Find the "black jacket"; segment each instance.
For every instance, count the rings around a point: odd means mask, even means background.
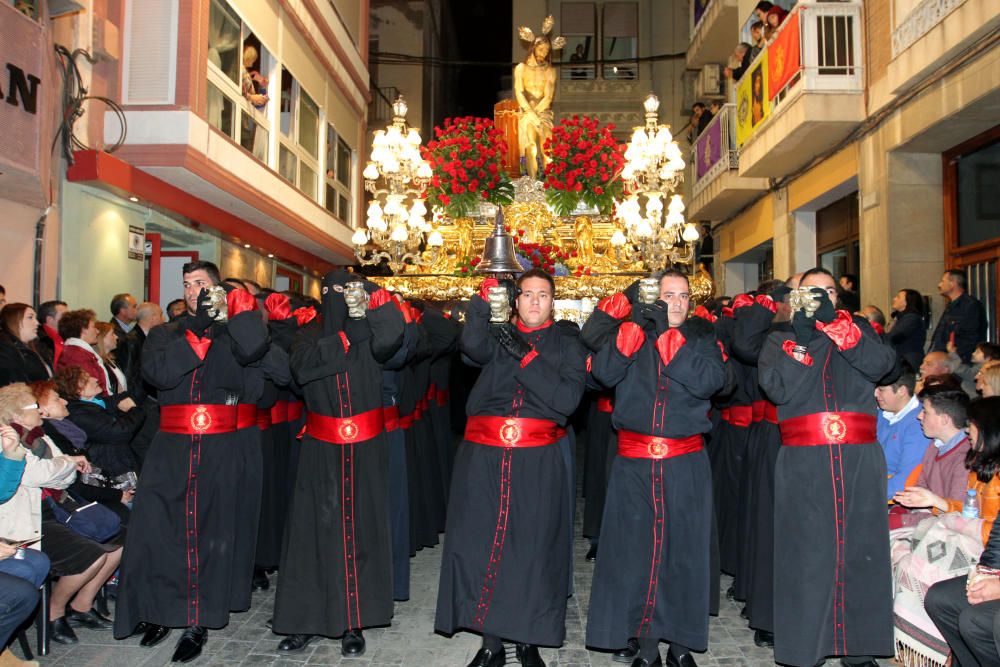
[[[986,318],[982,304],[976,299],[965,292],[947,305],[934,331],[929,351],[947,351],[947,344],[953,332],[958,354],[965,363],[969,363],[976,344],[986,340]]]
[[[135,458],[129,446],[131,440],[141,426],[145,418],[145,413],[137,408],[123,414],[111,408],[103,408],[98,404],[82,400],[70,400],[68,404],[69,420],[87,434],[87,457],[93,464],[112,476],[120,475],[137,469]]]
[[[0,334],[0,387],[17,382],[28,382],[49,379],[50,371],[39,355],[22,342],[6,334]]]
[[[911,311],[892,312],[893,322],[886,336],[886,340],[896,351],[899,358],[909,364],[914,371],[918,370],[924,355],[924,346],[926,335],[926,329],[923,318],[919,313]]]
[[[980,558],[979,563],[985,567],[1000,569],[1000,521],[995,521],[992,527],[986,544]]]

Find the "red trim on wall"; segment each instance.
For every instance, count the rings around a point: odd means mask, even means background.
[[[67,181],[97,185],[123,196],[134,195],[153,206],[173,212],[204,226],[214,229],[225,235],[259,247],[267,248],[282,260],[324,273],[334,268],[332,263],[275,236],[222,209],[217,207],[106,153],[89,150],[75,153],[75,162],[67,171]],[[315,229],[318,239],[311,234],[305,235],[337,253],[349,256],[353,254],[345,245]],[[304,232],[296,225],[283,219],[288,226],[299,233]]]

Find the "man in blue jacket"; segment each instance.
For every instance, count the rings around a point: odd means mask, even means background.
[[[953,339],[958,354],[964,363],[969,363],[976,344],[986,339],[986,319],[982,304],[967,293],[967,279],[964,271],[953,269],[944,272],[938,286],[940,294],[949,300],[934,330],[929,351],[948,352],[948,342]]]
[[[920,401],[914,394],[916,378],[912,370],[907,368],[892,384],[876,387],[874,394],[878,405],[877,438],[884,451],[887,465],[888,485],[887,498],[892,499],[896,492],[901,491],[905,488],[907,478],[916,466],[920,464],[930,442],[923,433],[918,417],[921,411]]]

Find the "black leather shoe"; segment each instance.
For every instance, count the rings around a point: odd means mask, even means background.
[[[113,628],[113,622],[108,618],[100,614],[94,609],[84,612],[77,611],[68,606],[65,608],[65,618],[72,627],[80,627],[97,630],[104,630]]]
[[[588,551],[585,556],[585,560],[589,562],[596,561],[598,548],[598,543],[593,543],[590,547]]]
[[[502,648],[495,653],[488,649],[481,647],[467,667],[500,667],[505,665],[505,653]]]
[[[733,585],[730,585],[727,589],[725,594],[727,599],[731,600],[735,600],[735,589]]]
[[[361,629],[349,631],[345,633],[342,639],[342,655],[346,657],[359,657],[365,653],[366,645]]]
[[[152,647],[157,645],[165,639],[170,634],[170,628],[152,623],[141,623],[146,627],[141,629],[143,636],[140,642],[140,646],[147,647]],[[137,632],[141,630],[137,628]]]
[[[273,629],[273,617],[268,619],[265,622],[265,626],[269,629]]]
[[[64,645],[74,644],[78,643],[78,638],[65,617],[60,618],[50,622],[50,630],[49,632],[51,640]]]
[[[668,667],[698,667],[693,657],[690,653],[684,653],[679,657],[675,657],[669,650],[667,656],[665,663]]]
[[[263,568],[255,568],[253,573],[252,584],[252,589],[255,591],[269,590],[269,580],[265,571]]]
[[[756,630],[753,639],[755,645],[759,647],[774,647],[774,636],[773,632],[762,630]]]
[[[179,640],[172,657],[172,662],[183,663],[189,662],[197,658],[201,653],[203,648],[207,641],[208,632],[206,628],[199,626],[191,626],[185,629],[180,640]]]
[[[645,659],[637,657],[631,662],[631,667],[662,667],[663,664],[660,657],[658,655],[653,662],[651,662]]]
[[[612,660],[623,663],[631,663],[638,653],[639,647],[637,638],[630,638],[624,648],[614,651],[612,655]]]
[[[317,635],[305,634],[294,634],[286,637],[279,643],[277,651],[284,653],[294,653],[302,650],[318,637]]]
[[[528,644],[516,644],[516,656],[523,667],[545,667],[545,663],[541,658],[537,646]]]

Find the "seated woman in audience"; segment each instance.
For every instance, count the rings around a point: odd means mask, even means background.
[[[984,364],[975,377],[976,388],[983,398],[1000,396],[1000,361],[992,361]]]
[[[121,546],[117,544],[102,545],[82,536],[56,520],[49,504],[42,501],[43,489],[65,489],[74,481],[77,471],[85,472],[91,469],[84,456],[65,456],[42,431],[42,418],[57,407],[50,403],[38,404],[28,385],[16,383],[0,389],[0,425],[9,425],[18,431],[21,443],[28,451],[21,484],[12,499],[0,506],[0,536],[15,541],[42,539],[41,549],[51,562],[52,573],[60,577],[53,587],[49,607],[51,638],[56,642],[69,644],[78,642],[72,626],[100,629],[111,629],[111,621],[93,611],[94,600],[101,587],[118,567],[121,555]],[[51,391],[52,398],[58,401],[58,396]],[[37,541],[32,548],[40,548]]]
[[[131,396],[129,385],[125,373],[119,366],[114,354],[119,341],[113,325],[105,322],[97,322],[98,338],[94,348],[100,358],[109,381],[109,396],[125,398],[125,395]],[[117,405],[120,410],[126,411],[135,406],[134,401],[130,399],[126,401],[120,400]]]
[[[35,310],[24,303],[11,303],[4,306],[0,313],[0,386],[16,382],[27,382],[51,377],[53,371],[45,363],[36,350],[37,333],[39,324]]]
[[[98,332],[96,314],[90,309],[82,309],[65,312],[57,325],[59,334],[64,340],[64,348],[55,368],[57,372],[63,368],[74,366],[81,367],[98,380],[102,397],[112,396],[109,390],[110,381],[102,359],[94,347],[98,341]]]
[[[954,368],[954,374],[961,378],[964,384],[974,385],[978,374],[986,364],[1000,360],[1000,345],[987,342],[981,342],[976,345],[971,356],[970,363],[964,363],[959,356],[955,344],[949,341],[947,345],[947,352],[949,364]]]
[[[34,612],[39,596],[39,589],[49,572],[49,561],[45,555],[35,549],[19,549],[17,545],[0,540],[0,666],[23,664],[6,647],[13,633]],[[26,450],[21,446],[18,434],[10,426],[0,426],[0,506],[12,497],[20,484]]]
[[[122,477],[137,470],[137,463],[129,445],[146,418],[142,410],[119,412],[99,398],[100,389],[95,378],[80,367],[63,368],[56,374],[54,388],[58,393],[56,400],[64,400],[68,407],[58,416],[49,413],[45,425],[58,432],[80,449],[85,449],[87,458],[106,481]],[[128,516],[127,506],[132,500],[133,491],[81,484],[73,489],[86,499],[101,502],[115,511],[127,524]],[[86,438],[80,446],[77,438],[64,427],[72,425],[78,428]],[[43,392],[54,387],[39,387]]]

